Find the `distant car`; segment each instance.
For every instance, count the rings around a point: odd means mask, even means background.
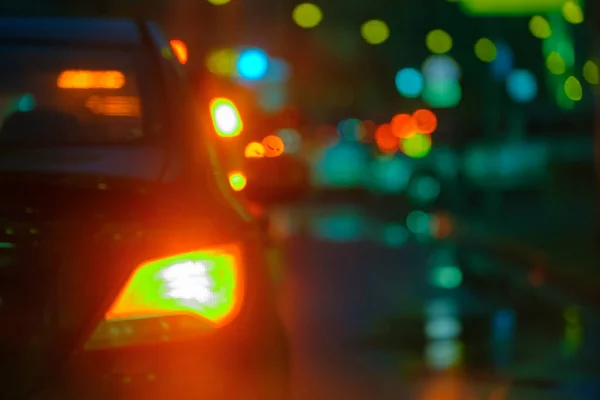
[[[205,123],[198,121],[195,102],[169,43],[152,23],[125,20],[0,18],[0,307],[0,399],[118,399],[286,399],[289,370],[288,340],[276,309],[275,285],[266,232],[237,200],[207,146]]]

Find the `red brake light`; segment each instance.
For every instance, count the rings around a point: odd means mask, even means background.
[[[214,249],[200,250],[148,262],[141,264],[133,273],[86,344],[86,348],[95,348],[134,345],[174,339],[196,334],[221,327],[235,318],[241,304],[243,293],[243,280],[238,246],[233,245]]]

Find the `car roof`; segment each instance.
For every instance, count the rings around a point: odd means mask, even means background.
[[[0,17],[0,42],[21,41],[40,42],[63,42],[67,44],[74,43],[86,45],[103,45],[132,46],[139,45],[141,41],[139,25],[134,20],[122,19],[69,18],[6,17]]]

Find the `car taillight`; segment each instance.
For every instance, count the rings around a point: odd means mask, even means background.
[[[148,344],[164,341],[183,339],[216,329],[230,322],[236,315],[241,305],[243,294],[243,278],[239,247],[234,245],[211,249],[200,250],[146,262],[140,265],[133,273],[86,344],[87,349]]]

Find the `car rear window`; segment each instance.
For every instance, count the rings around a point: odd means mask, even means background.
[[[0,147],[15,144],[23,145],[124,143],[140,141],[157,135],[161,130],[157,97],[151,84],[152,80],[147,67],[149,63],[134,51],[47,46],[14,46],[2,45],[0,49],[0,127]]]

